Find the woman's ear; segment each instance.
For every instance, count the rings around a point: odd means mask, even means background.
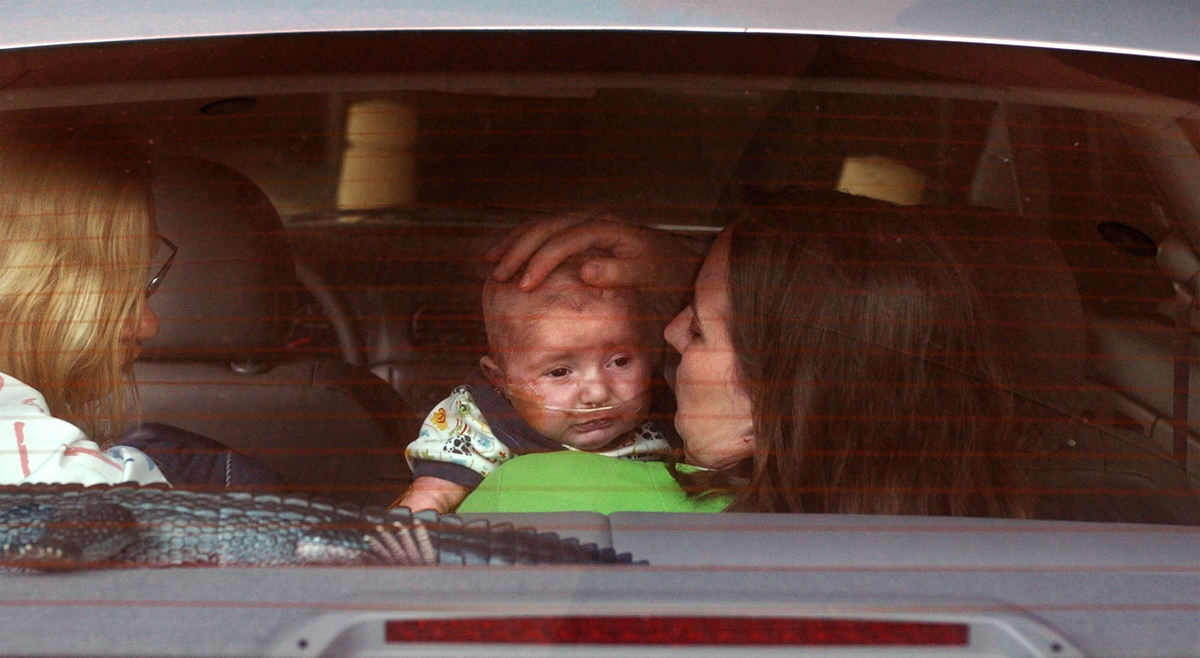
[[[480,366],[484,375],[492,386],[501,391],[506,391],[506,377],[502,368],[489,356],[483,356],[480,360]]]

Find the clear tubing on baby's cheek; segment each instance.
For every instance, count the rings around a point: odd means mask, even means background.
[[[547,411],[567,413],[575,415],[608,412],[625,408],[631,405],[637,405],[642,403],[648,393],[644,392],[627,400],[617,400],[604,405],[592,406],[570,406],[550,404],[529,383],[514,386],[510,383],[507,390],[509,397],[520,399],[528,405]],[[578,399],[575,390],[569,395],[563,395],[572,399]],[[571,385],[577,389],[578,384]]]

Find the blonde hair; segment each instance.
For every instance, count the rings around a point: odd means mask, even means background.
[[[61,149],[0,149],[0,248],[0,370],[38,389],[46,399],[51,414],[74,423],[99,442],[112,437],[135,411],[136,401],[121,339],[122,329],[136,325],[143,311],[146,278],[155,243],[148,169],[144,160],[125,152]]]

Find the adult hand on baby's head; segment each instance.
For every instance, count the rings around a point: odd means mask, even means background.
[[[537,287],[549,272],[569,258],[591,251],[602,251],[606,256],[587,258],[581,267],[581,278],[590,285],[606,288],[629,287],[645,290],[652,289],[672,294],[690,290],[696,272],[707,248],[707,242],[672,233],[624,223],[605,213],[567,215],[528,223],[516,229],[488,253],[488,258],[499,262],[491,275],[498,280],[508,280],[525,264],[525,272],[518,286],[527,290]]]

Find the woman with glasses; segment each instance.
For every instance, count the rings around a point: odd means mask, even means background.
[[[210,482],[194,468],[178,469],[197,454],[250,465],[243,483],[272,482],[269,472],[210,440],[164,426],[152,426],[168,434],[174,450],[152,457],[130,444],[146,443],[145,433],[125,441],[121,435],[138,414],[131,367],[143,342],[158,333],[158,320],[147,302],[175,259],[175,245],[155,232],[150,191],[150,169],[144,158],[114,149],[41,147],[0,149],[0,484],[35,483],[112,483],[233,484],[237,482]]]

